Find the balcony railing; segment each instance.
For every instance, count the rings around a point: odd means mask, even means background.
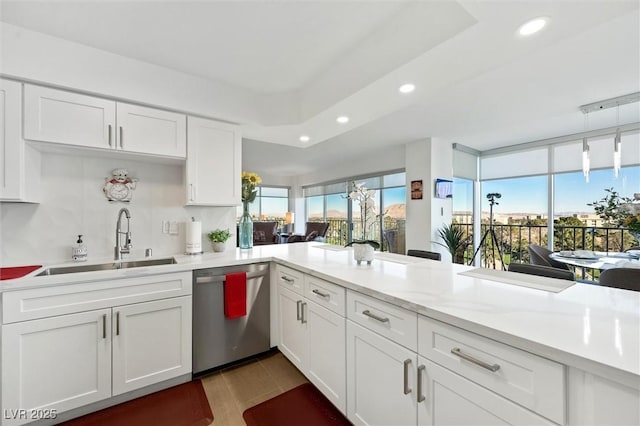
[[[485,267],[493,267],[500,268],[502,264],[508,264],[512,262],[529,263],[528,244],[535,244],[548,247],[548,230],[547,225],[493,224],[493,230],[503,255],[501,260],[492,240],[488,235],[480,251],[481,265]],[[576,226],[554,225],[553,250],[582,250],[612,252],[620,252],[640,244],[626,229],[589,226]],[[589,280],[595,279],[599,276],[599,271],[587,268],[576,270],[577,278]],[[465,263],[467,264],[471,262],[475,248],[469,246],[465,252]],[[462,223],[460,225],[468,236],[472,236],[472,224]],[[482,224],[481,229],[483,237],[489,228],[489,224]]]

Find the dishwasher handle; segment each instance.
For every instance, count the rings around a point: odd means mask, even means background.
[[[201,276],[196,276],[196,283],[198,284],[215,283],[219,282],[224,283],[226,279],[226,275],[205,275]],[[257,278],[266,275],[267,271],[260,271],[258,272],[248,272],[246,276],[247,280]]]

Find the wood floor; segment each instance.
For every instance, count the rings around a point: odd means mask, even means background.
[[[244,410],[266,400],[274,397],[306,382],[306,378],[279,352],[274,352],[236,366],[221,370],[206,376],[200,377],[214,416],[213,426],[245,426],[242,414]]]

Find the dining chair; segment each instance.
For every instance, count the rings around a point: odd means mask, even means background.
[[[534,244],[529,244],[528,249],[531,264],[552,267],[565,270],[570,271],[570,270],[567,264],[556,261],[548,256],[553,252],[544,247]]]
[[[634,291],[640,291],[640,268],[612,268],[604,270],[600,275],[599,282],[601,286],[613,287],[623,289]]]
[[[575,281],[575,274],[571,271],[548,266],[520,263],[510,263],[508,267],[508,271],[513,272],[546,277]]]
[[[625,252],[638,251],[640,251],[640,246],[633,246],[635,247],[631,247],[625,250]]]
[[[433,252],[424,250],[417,250],[411,249],[407,251],[407,256],[419,257],[434,260],[440,261],[441,259],[441,254],[437,252]]]

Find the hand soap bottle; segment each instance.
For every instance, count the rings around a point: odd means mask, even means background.
[[[87,246],[83,243],[82,239],[82,235],[78,235],[77,244],[73,247],[72,252],[72,259],[78,262],[87,261],[88,251]]]

